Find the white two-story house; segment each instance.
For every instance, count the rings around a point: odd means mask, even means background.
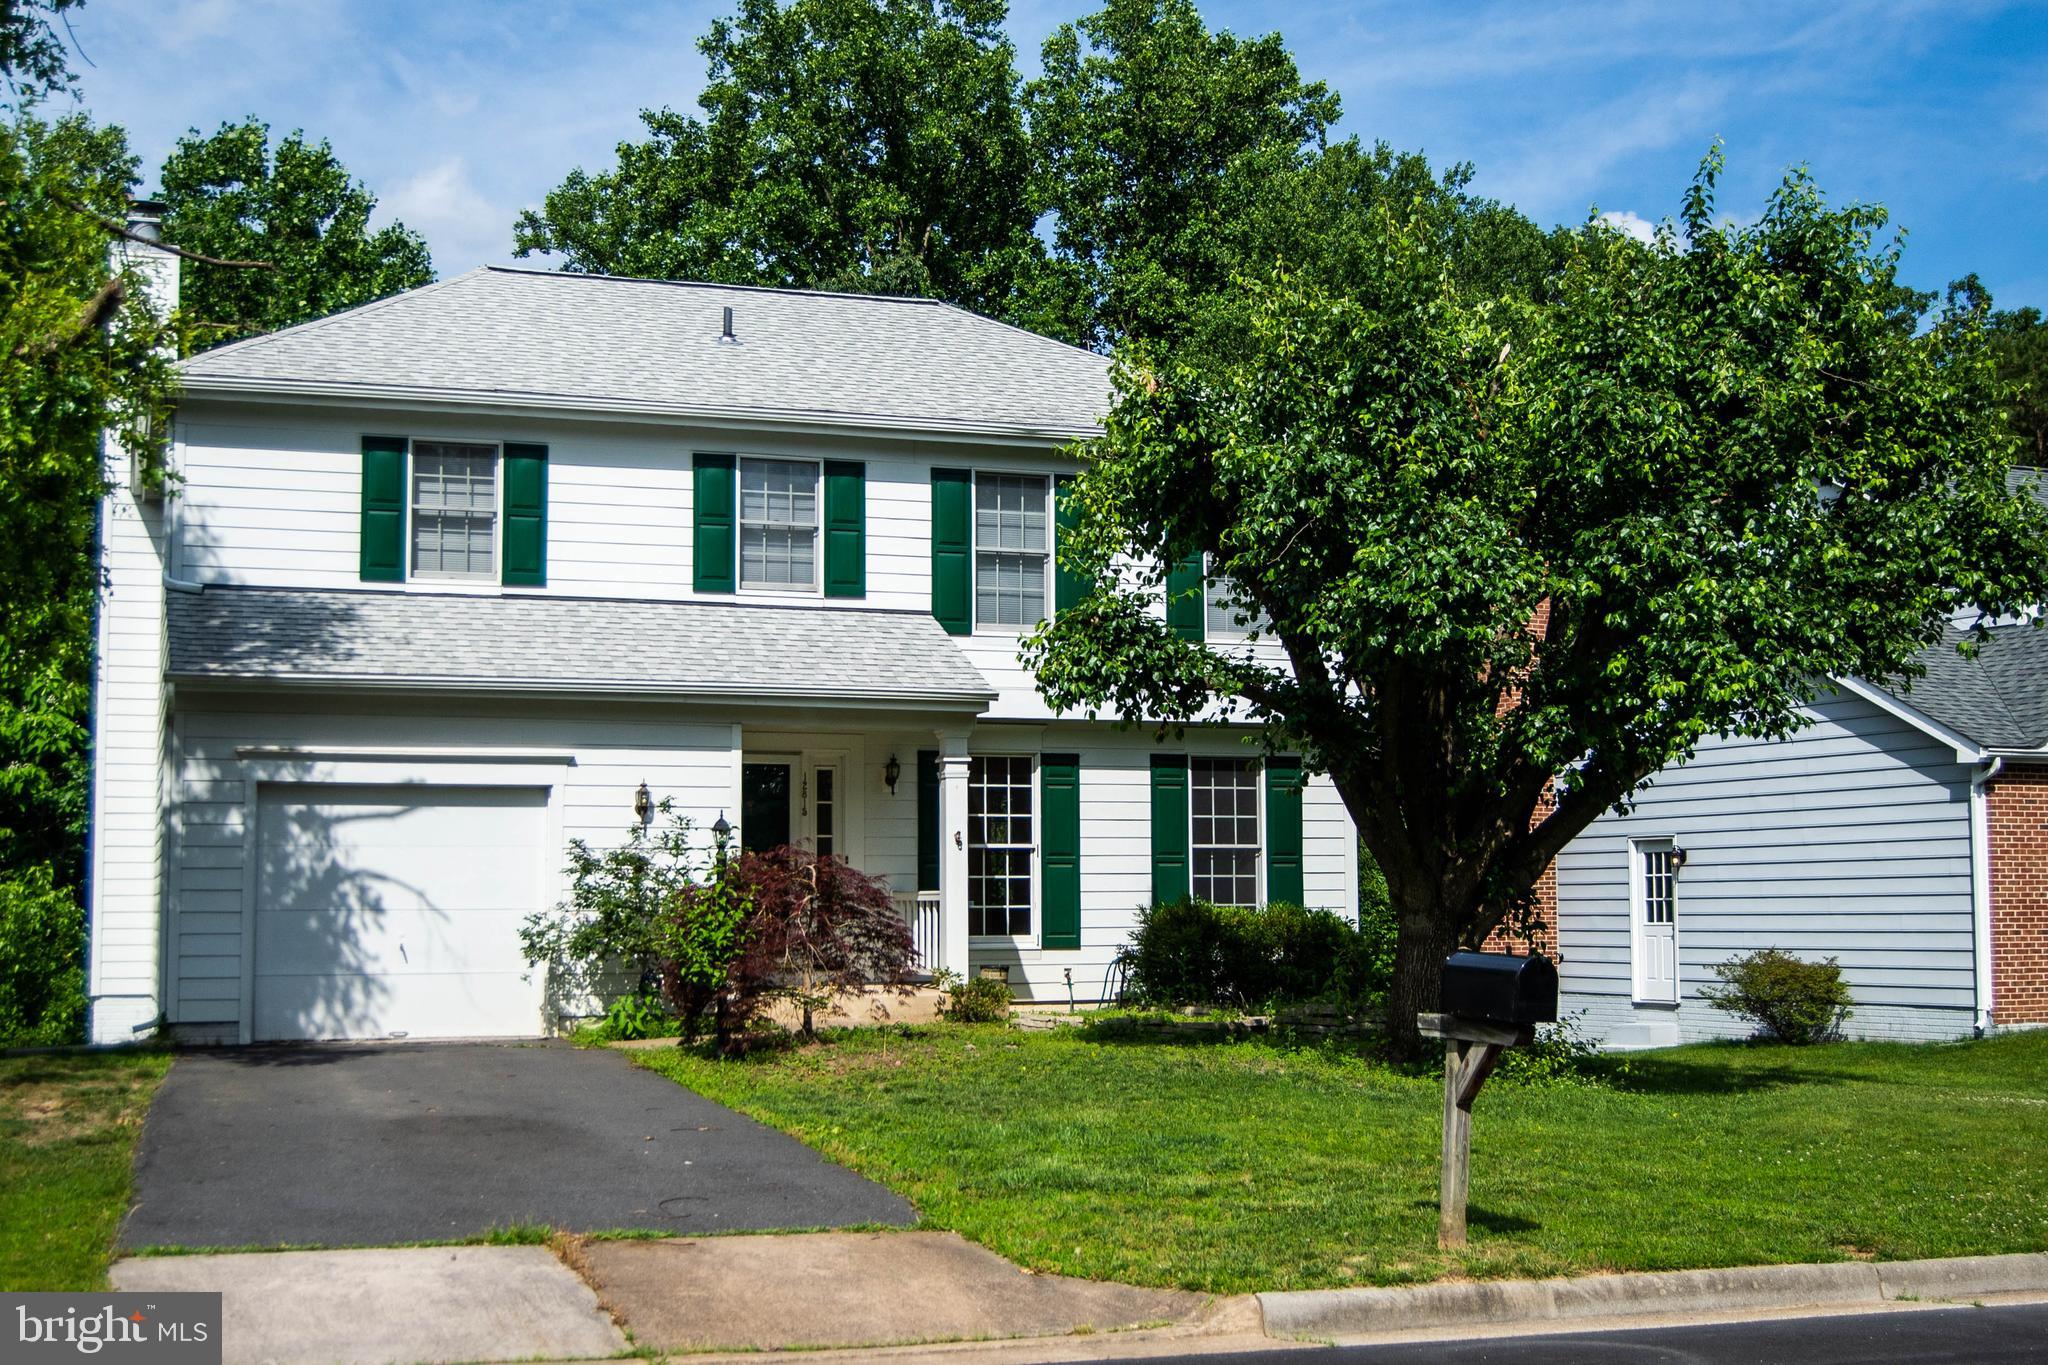
[[[1351,913],[1357,884],[1354,832],[1331,786],[1220,723],[1171,736],[1051,713],[1018,663],[1019,638],[1080,591],[1057,565],[1062,485],[1109,400],[1104,359],[933,301],[629,280],[491,268],[187,360],[164,490],[120,474],[105,507],[90,902],[91,1038],[123,1042],[161,1026],[190,1041],[538,1035],[552,1024],[516,933],[526,916],[563,898],[565,841],[617,842],[649,802],[670,801],[707,847],[722,820],[735,848],[798,842],[887,878],[933,967],[1002,967],[1022,999],[1096,999],[1141,905],[1190,892],[1230,904],[1286,899]],[[1223,612],[1175,620],[1188,633],[1236,631]],[[176,286],[168,255],[148,253],[167,293]]]

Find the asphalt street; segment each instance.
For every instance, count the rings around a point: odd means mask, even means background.
[[[1296,1350],[1180,1357],[1198,1365],[1894,1365],[2030,1365],[2048,1361],[2048,1303],[1761,1320],[1751,1322],[1501,1338],[1332,1347],[1315,1353]],[[1146,1365],[1176,1358],[1153,1356]]]

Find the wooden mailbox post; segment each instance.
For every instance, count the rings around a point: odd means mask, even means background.
[[[1534,1026],[1500,1024],[1445,1014],[1424,1013],[1417,1016],[1420,1034],[1445,1040],[1445,1085],[1438,1241],[1441,1248],[1457,1248],[1467,1245],[1467,1207],[1472,1103],[1507,1047],[1526,1045],[1533,1040]]]

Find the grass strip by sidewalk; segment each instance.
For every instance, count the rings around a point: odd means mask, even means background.
[[[148,1104],[171,1062],[169,1054],[157,1050],[0,1057],[0,1290],[96,1290],[105,1288],[115,1234],[130,1197],[134,1152]]]
[[[1433,1245],[1442,1082],[1332,1050],[1288,1050],[1265,1043],[1181,1044],[988,1028],[846,1030],[821,1044],[728,1061],[673,1047],[632,1053],[635,1062],[784,1130],[911,1198],[928,1224],[953,1229],[1034,1270],[1220,1293],[1486,1277],[2048,1250],[2048,1032],[1945,1045],[1839,1044],[1810,1049],[1707,1044],[1621,1059],[1605,1084],[1491,1084],[1475,1112],[1470,1251],[1446,1256]]]

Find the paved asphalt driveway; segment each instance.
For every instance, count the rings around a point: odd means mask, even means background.
[[[685,1232],[912,1223],[913,1209],[889,1190],[826,1161],[802,1144],[629,1063],[618,1053],[552,1044],[416,1044],[306,1046],[189,1053],[176,1060],[148,1115],[137,1159],[135,1203],[120,1231],[120,1246],[368,1245],[465,1237],[511,1223],[539,1223],[577,1231],[624,1228]]]

